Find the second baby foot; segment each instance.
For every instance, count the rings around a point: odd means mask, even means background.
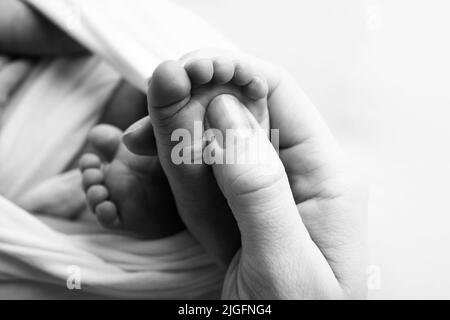
[[[183,225],[178,215],[170,189],[157,157],[145,156],[138,156],[130,152],[121,142],[122,131],[110,125],[99,125],[92,130],[89,136],[89,141],[96,153],[86,153],[80,160],[80,168],[82,172],[83,187],[86,193],[87,203],[101,225],[107,228],[131,232],[132,234],[149,239],[159,238],[171,235],[183,229]]]

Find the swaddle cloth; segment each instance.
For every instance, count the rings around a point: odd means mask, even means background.
[[[72,210],[83,208],[83,196],[80,184],[80,172],[64,172],[84,144],[88,132],[101,116],[103,107],[122,77],[144,91],[147,80],[160,62],[167,59],[176,59],[186,52],[203,47],[217,47],[234,48],[205,22],[190,12],[165,0],[26,0],[92,51],[94,55],[87,57],[47,59],[32,65],[10,101],[1,119],[0,144],[0,294],[3,281],[8,283],[12,281],[29,282],[31,286],[58,286],[62,288],[75,289],[68,284],[73,280],[80,285],[74,287],[84,293],[114,298],[195,298],[219,292],[223,275],[188,232],[155,241],[142,241],[109,232],[96,227],[94,221],[70,221],[50,218],[42,219],[19,207],[18,202],[41,213],[68,217]]]

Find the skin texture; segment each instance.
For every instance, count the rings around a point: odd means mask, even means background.
[[[92,153],[86,153],[80,160],[80,168],[82,172],[82,182],[86,195],[88,205],[102,226],[112,229],[125,231],[136,237],[147,239],[156,239],[168,236],[181,231],[184,227],[179,217],[168,182],[162,170],[158,157],[152,156],[139,156],[131,153],[121,142],[122,131],[113,126],[103,124],[95,127],[89,135],[89,141],[92,147]]]
[[[269,81],[268,105],[272,128],[280,128],[280,160],[284,170],[280,170],[280,163],[274,155],[268,151],[266,157],[275,163],[270,170],[258,165],[235,184],[226,178],[238,173],[243,168],[229,167],[213,167],[212,174],[231,208],[232,218],[236,220],[242,236],[242,248],[236,252],[226,252],[227,247],[216,247],[217,251],[226,250],[219,255],[226,257],[234,256],[229,268],[223,291],[223,298],[341,298],[365,296],[363,267],[365,254],[365,193],[351,167],[346,163],[333,138],[313,106],[291,78],[277,68],[252,58],[248,61]],[[0,51],[4,53],[30,55],[71,53],[83,51],[79,46],[55,29],[32,11],[27,11],[18,1],[5,0],[1,2]],[[153,129],[147,118],[139,123],[140,129],[130,132],[127,139],[129,147],[139,153],[155,152],[158,137],[151,135]],[[213,114],[225,108],[240,106],[237,102],[231,103],[229,98],[219,97],[212,101],[210,111],[206,115],[212,125],[222,128],[222,122]],[[191,58],[209,58],[225,54],[212,51],[202,51],[190,54],[182,59],[183,64]],[[203,190],[202,198],[196,204],[214,213],[203,201],[208,198],[209,190]],[[192,231],[198,236],[209,231],[207,223],[203,228]],[[256,125],[248,113],[242,112],[241,117]],[[267,179],[255,180],[255,172],[259,171]],[[205,218],[191,213],[192,223]],[[20,26],[14,22],[19,18],[27,22]],[[268,198],[267,203],[257,201]],[[200,244],[206,247],[205,240]]]
[[[186,166],[179,166],[172,161],[172,148],[180,142],[171,140],[172,131],[184,127],[194,138],[195,122],[203,124],[206,108],[211,100],[220,94],[229,93],[239,96],[254,113],[263,127],[268,128],[267,101],[267,83],[260,81],[252,71],[246,73],[247,80],[241,76],[234,78],[235,68],[238,63],[226,58],[204,60],[198,59],[188,62],[184,68],[181,62],[169,61],[161,64],[155,71],[149,86],[148,102],[150,114],[154,128],[156,145],[159,157],[170,184],[175,197],[180,215],[187,228],[193,233],[220,265],[226,266],[240,245],[240,237],[238,229],[224,197],[211,173],[210,168],[202,164],[194,164]],[[202,154],[202,141],[192,141],[190,145],[185,147],[191,149],[196,159]],[[237,80],[244,85],[239,86],[235,84]],[[146,130],[152,137],[152,129]],[[127,144],[127,134],[123,139]]]
[[[84,155],[80,162],[88,203],[102,225],[113,229],[120,228],[138,233],[147,238],[156,238],[174,233],[180,230],[173,198],[165,196],[171,193],[161,167],[172,166],[171,153],[163,153],[172,149],[163,147],[158,155],[162,165],[156,156],[141,156],[130,153],[120,142],[121,131],[105,125],[96,127],[91,133],[90,140],[96,152]],[[197,120],[201,126],[204,121],[204,111],[211,100],[218,95],[227,92],[233,92],[240,97],[259,120],[262,127],[268,128],[267,91],[267,83],[255,74],[241,66],[235,79],[235,65],[240,65],[227,59],[206,59],[193,61],[184,67],[178,62],[170,61],[160,66],[154,73],[152,80],[152,93],[149,103],[159,105],[158,109],[162,111],[168,109],[181,110],[177,116],[180,123],[172,123],[172,128],[186,127],[194,137],[194,127],[190,125]],[[192,204],[194,198],[201,198],[203,195],[183,191],[197,189],[197,184],[210,174],[209,169],[201,165],[182,167],[177,173],[184,183],[175,193],[192,195],[191,200],[177,203],[177,207],[182,219],[185,211],[190,212],[197,208],[185,207]],[[230,228],[224,228],[222,223],[216,223],[203,240],[208,242],[219,241],[228,247],[233,236],[237,248],[239,241],[237,225],[230,233]],[[224,209],[223,216],[230,225],[234,222],[223,197],[215,182],[210,180],[210,202],[222,202],[220,206]],[[164,114],[153,116],[153,124],[165,126]],[[193,141],[189,148],[202,151],[201,135],[199,141]],[[189,229],[203,228],[201,224],[188,225]],[[217,222],[221,217],[210,215]],[[214,189],[217,197],[211,196]],[[101,158],[106,159],[102,166]],[[184,223],[190,223],[189,217]],[[173,141],[172,146],[179,143]]]
[[[318,112],[292,78],[283,71],[257,59],[216,51],[204,50],[189,54],[180,61],[185,62],[195,59],[228,55],[229,59],[244,61],[265,78],[269,84],[268,105],[271,128],[280,129],[280,152],[279,156],[269,147],[261,158],[267,160],[250,166],[226,165],[214,165],[211,175],[218,185],[230,208],[240,230],[242,247],[235,255],[229,267],[223,294],[224,298],[288,298],[292,299],[355,298],[364,298],[366,293],[364,271],[366,248],[366,191],[357,174],[346,161],[342,153]],[[228,96],[219,96],[209,106],[206,113],[210,125],[220,129],[229,126],[238,126],[249,121],[254,127],[257,123],[248,112],[233,112],[233,116],[226,118],[226,109],[238,110],[239,103]],[[198,185],[194,192],[204,195],[193,204],[185,204],[186,208],[192,208],[193,212],[185,212],[184,220],[187,225],[203,224],[202,228],[191,230],[200,242],[214,225],[205,223],[206,215],[218,210],[217,203],[209,203],[210,186]],[[169,109],[159,111],[161,105],[149,102],[149,111],[153,118],[160,112],[165,112],[165,127],[153,125],[159,153],[166,152],[160,149],[169,144],[165,130],[173,125]],[[152,143],[155,139],[144,135],[151,133],[149,122],[140,122],[140,129],[129,132],[125,137],[126,144],[142,151],[146,143]],[[201,242],[205,247],[217,252],[225,249],[221,256],[227,258],[233,245],[225,246],[224,243],[216,242],[212,248],[210,243]],[[170,181],[174,191],[185,183],[167,166],[165,170]],[[250,147],[240,152],[254,152]],[[148,92],[151,97],[152,89],[151,84]],[[185,195],[183,202],[190,198]],[[155,148],[148,145],[147,150]],[[179,201],[175,191],[175,200]]]

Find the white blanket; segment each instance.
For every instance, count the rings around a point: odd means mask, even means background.
[[[65,289],[81,286],[81,293],[118,298],[195,298],[218,292],[223,275],[187,232],[156,241],[141,241],[109,233],[99,228],[91,220],[69,221],[60,218],[71,215],[69,211],[83,209],[83,196],[80,185],[80,174],[76,171],[63,173],[85,142],[87,132],[98,120],[104,105],[120,79],[124,77],[144,91],[146,83],[156,65],[165,59],[175,59],[188,51],[202,47],[233,47],[208,25],[193,14],[165,0],[26,0],[95,53],[94,57],[60,58],[40,62],[31,66],[26,78],[9,102],[1,120],[0,141],[0,296],[6,296],[1,291],[2,283],[29,283],[30,290],[36,286],[55,286]],[[40,218],[18,207],[15,203],[25,203],[43,214],[56,212],[60,219]]]

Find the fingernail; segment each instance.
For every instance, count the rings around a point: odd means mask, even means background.
[[[211,128],[219,129],[225,134],[227,130],[232,130],[241,131],[241,135],[249,131],[252,127],[248,117],[249,116],[247,111],[242,103],[234,97],[229,95],[221,95],[213,100],[207,108],[206,116],[208,124]]]
[[[123,135],[127,135],[136,131],[143,127],[145,118],[140,120],[139,120],[132,125],[128,128],[126,130]]]

